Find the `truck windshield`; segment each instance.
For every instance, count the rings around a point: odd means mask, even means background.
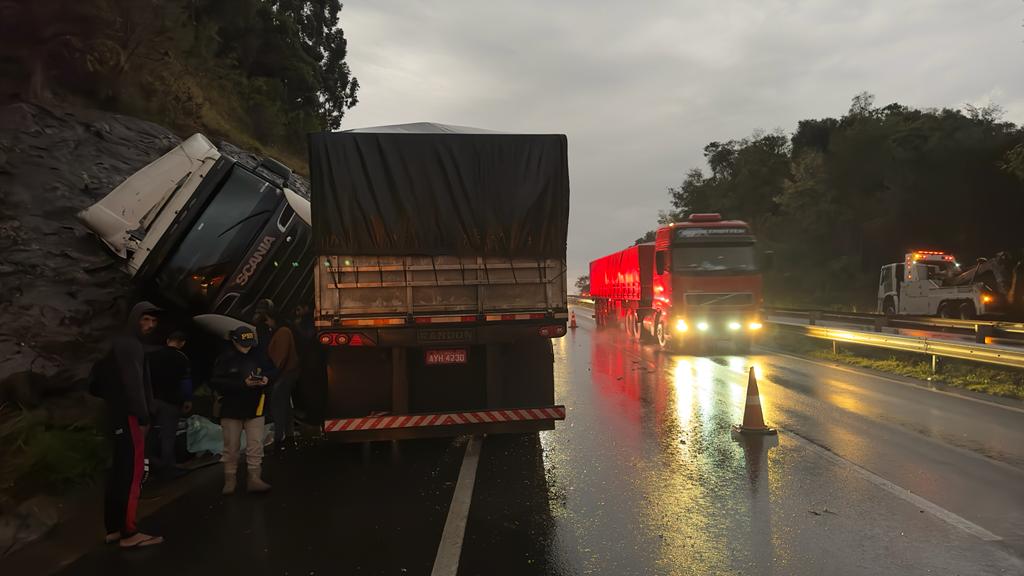
[[[678,273],[693,273],[731,271],[745,272],[757,270],[757,261],[755,249],[753,244],[702,244],[689,246],[675,246],[672,251],[672,271]]]
[[[257,176],[236,166],[188,233],[172,253],[156,276],[156,282],[164,296],[191,309],[204,309],[209,305],[224,281],[238,266],[251,246],[255,235],[263,229],[277,202],[276,189]]]

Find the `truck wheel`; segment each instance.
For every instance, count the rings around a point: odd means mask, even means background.
[[[655,326],[655,338],[660,349],[664,351],[669,351],[669,343],[666,326],[663,319],[659,319]]]
[[[887,317],[891,317],[896,316],[896,309],[894,300],[890,298],[887,298],[884,303],[883,308],[883,314]]]
[[[939,307],[938,311],[938,315],[942,318],[950,319],[957,318],[959,314],[959,310],[954,302],[942,302]]]
[[[973,303],[969,302],[965,302],[960,305],[959,310],[959,317],[964,320],[971,320],[976,318],[976,311]]]

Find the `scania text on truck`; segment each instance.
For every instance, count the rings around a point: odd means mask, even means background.
[[[566,137],[561,135],[508,134],[432,124],[414,124],[310,135],[315,265],[315,319],[319,341],[325,348],[326,407],[325,432],[356,440],[478,433],[526,432],[552,428],[565,414],[564,406],[555,405],[552,340],[567,333],[566,255],[569,195]]]
[[[660,348],[678,351],[702,351],[719,341],[730,341],[738,352],[746,352],[761,326],[762,282],[760,259],[755,239],[747,223],[735,220],[723,220],[719,214],[693,214],[685,221],[657,229],[655,242],[637,245],[590,262],[590,293],[595,303],[595,319],[599,327],[622,327],[630,337],[655,342]]]

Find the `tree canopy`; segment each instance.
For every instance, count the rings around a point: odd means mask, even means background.
[[[339,128],[345,111],[357,103],[358,83],[346,64],[347,42],[340,24],[341,0],[82,0],[76,3],[59,0],[0,0],[0,30],[6,40],[0,48],[0,75],[12,89],[1,97],[44,101],[52,99],[81,99],[95,105],[152,119],[184,132],[198,130],[231,140],[242,146],[285,150],[291,156],[304,157],[306,132]]]
[[[757,132],[745,139],[709,143],[703,150],[708,169],[688,169],[678,187],[669,189],[671,209],[668,220],[680,220],[694,212],[721,212],[725,216],[750,221],[764,246],[778,252],[776,270],[767,277],[768,297],[778,304],[871,304],[880,265],[901,260],[907,250],[932,248],[951,251],[967,262],[1003,250],[1024,248],[1024,129],[1003,120],[999,107],[920,110],[897,104],[876,107],[872,95],[861,92],[843,117],[801,120],[793,134]]]

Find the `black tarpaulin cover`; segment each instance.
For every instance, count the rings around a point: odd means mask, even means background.
[[[436,255],[565,258],[569,203],[567,144],[565,135],[529,135],[500,133],[425,123],[309,135],[311,171],[313,228],[317,253],[340,255]]]

